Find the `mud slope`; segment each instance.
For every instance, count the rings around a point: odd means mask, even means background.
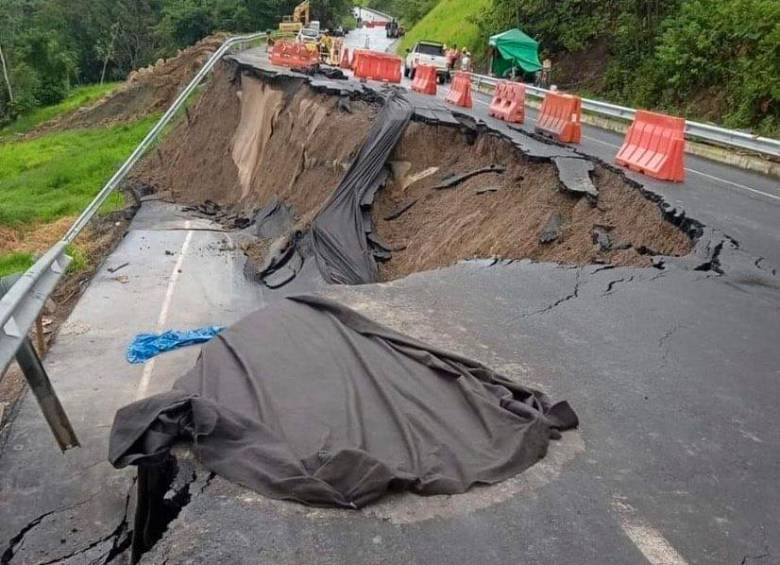
[[[598,263],[639,266],[651,265],[651,255],[686,255],[693,244],[686,233],[665,219],[659,208],[619,174],[595,163],[592,178],[599,198],[564,190],[555,163],[544,158],[529,158],[510,141],[484,128],[411,122],[394,151],[388,166],[393,171],[389,182],[377,195],[371,212],[378,236],[391,251],[390,259],[380,266],[380,279],[389,280],[418,271],[446,266],[464,259],[494,257],[509,259],[527,258],[575,264]],[[300,229],[305,227],[335,188],[361,145],[379,108],[368,95],[353,94],[351,100],[314,89],[303,77],[264,77],[226,63],[220,67],[201,98],[158,149],[147,157],[135,178],[172,200],[193,205],[211,201],[247,217],[276,198],[293,207]],[[442,189],[454,176],[493,166],[498,170],[480,174]],[[257,246],[262,254],[270,242]]]
[[[301,81],[279,84],[267,83],[246,74],[237,73],[227,64],[217,70],[205,93],[158,149],[147,157],[134,178],[178,202],[197,204],[210,200],[246,214],[277,198],[293,206],[299,218],[309,220],[338,182],[363,140],[376,112],[374,105],[359,100],[343,101],[336,97],[316,92]]]
[[[509,259],[531,258],[537,260],[582,264],[596,262],[638,266],[650,266],[650,254],[684,255],[692,248],[689,237],[663,217],[657,205],[644,197],[639,190],[627,184],[618,174],[597,165],[592,178],[599,192],[597,203],[584,196],[561,190],[555,165],[528,159],[508,141],[496,135],[482,133],[475,138],[456,128],[412,123],[393,154],[395,178],[378,196],[374,209],[374,218],[379,235],[394,250],[392,260],[381,267],[382,278],[391,279],[417,271],[446,266],[463,259],[493,257]],[[504,167],[506,172],[477,175],[452,188],[435,190],[449,175],[463,173],[492,165]],[[413,202],[413,206],[393,220],[386,220]]]

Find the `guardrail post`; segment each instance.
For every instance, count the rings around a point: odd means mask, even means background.
[[[59,400],[42,363],[29,338],[25,338],[17,352],[16,359],[21,369],[60,448],[63,452],[80,445],[66,413]]]
[[[59,400],[42,363],[32,343],[28,337],[24,337],[21,342],[16,352],[15,358],[23,373],[60,448],[63,452],[69,449],[80,445],[75,433],[65,412]],[[0,279],[0,299],[20,277],[20,275],[14,275]]]

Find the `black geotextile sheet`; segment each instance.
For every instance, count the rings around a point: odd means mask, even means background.
[[[314,220],[311,227],[312,245],[319,269],[326,282],[340,284],[358,284],[376,282],[377,269],[366,235],[372,231],[370,208],[375,194],[386,177],[385,164],[412,116],[413,106],[400,92],[392,91],[387,95],[383,109],[375,120],[357,156],[337,187]]]
[[[289,499],[315,505],[359,507],[376,499],[389,490],[408,490],[422,494],[460,493],[477,483],[495,483],[518,473],[544,457],[550,439],[577,425],[577,417],[565,401],[553,405],[543,394],[523,386],[472,360],[431,347],[380,325],[335,302],[315,296],[297,296],[281,300],[248,316],[204,346],[196,366],[177,381],[171,391],[131,404],[118,411],[111,434],[109,460],[117,467],[161,460],[176,442],[191,442],[198,459],[209,470],[270,497]]]

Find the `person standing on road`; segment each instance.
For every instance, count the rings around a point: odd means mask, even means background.
[[[457,44],[453,44],[452,48],[446,52],[447,60],[448,70],[454,70],[456,63],[460,57],[460,52],[457,46]]]
[[[472,61],[470,52],[468,50],[464,50],[463,55],[460,62],[460,70],[466,72],[472,72]]]

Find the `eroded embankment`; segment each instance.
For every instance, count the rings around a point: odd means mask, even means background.
[[[387,164],[392,172],[385,187],[378,192],[371,212],[377,233],[391,251],[390,258],[380,266],[380,279],[389,280],[415,272],[449,265],[464,259],[492,257],[511,259],[530,258],[538,260],[583,264],[594,262],[636,266],[650,266],[652,255],[686,255],[693,245],[688,234],[664,218],[660,208],[620,174],[596,163],[591,178],[599,193],[598,199],[563,189],[555,164],[550,160],[525,156],[510,140],[489,131],[468,126],[436,125],[419,122],[410,122]],[[157,151],[147,158],[136,178],[179,203],[200,204],[210,200],[251,220],[258,210],[277,199],[293,207],[299,230],[307,226],[336,187],[360,148],[379,109],[375,96],[338,96],[316,90],[303,78],[258,76],[227,63],[218,70],[204,94]],[[496,167],[496,171],[479,174],[444,189],[454,176],[486,167]],[[255,260],[270,242],[261,240],[247,249]]]
[[[218,70],[198,103],[167,137],[158,150],[146,159],[135,178],[176,201],[189,204],[199,204],[209,200],[248,216],[275,198],[292,205],[302,221],[311,218],[336,185],[362,142],[376,112],[376,107],[369,103],[357,100],[346,102],[336,97],[316,92],[301,80],[275,83],[268,83],[245,73],[239,73],[229,65],[223,65]]]
[[[473,137],[456,128],[412,123],[393,154],[393,169],[400,172],[378,196],[373,212],[379,235],[394,249],[393,258],[380,269],[385,278],[394,278],[417,271],[449,265],[461,259],[495,257],[510,259],[531,258],[536,260],[583,264],[597,262],[637,266],[650,266],[650,255],[682,255],[690,251],[691,239],[677,227],[664,219],[657,205],[647,199],[618,174],[597,165],[591,177],[599,192],[597,201],[562,189],[555,166],[549,162],[529,159],[506,139],[487,133]],[[436,189],[448,175],[461,174],[490,165],[504,167],[504,172],[477,175],[450,189]],[[408,210],[394,217],[409,204]]]

